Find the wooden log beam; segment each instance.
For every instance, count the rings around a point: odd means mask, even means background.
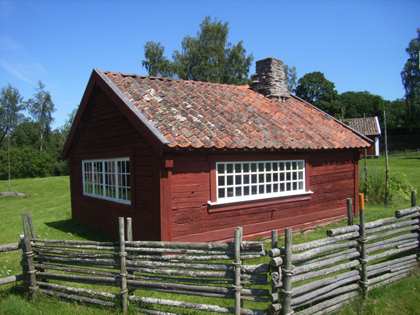
[[[351,240],[346,242],[321,246],[317,248],[307,251],[303,253],[295,254],[292,255],[292,260],[293,262],[298,261],[305,260],[320,254],[323,253],[332,251],[344,248],[346,248],[358,245],[358,241],[355,240]]]
[[[348,254],[337,257],[330,259],[306,265],[295,267],[295,275],[297,275],[308,272],[315,269],[323,268],[327,266],[336,264],[340,262],[357,258],[360,256],[360,252],[354,252],[349,254]]]
[[[410,208],[404,209],[403,209],[395,211],[395,216],[399,218],[408,214],[417,213],[419,213],[420,211],[420,206],[415,206]]]
[[[354,238],[359,236],[359,232],[351,232],[349,233],[341,234],[339,235],[330,237],[323,239],[313,241],[302,244],[299,244],[293,245],[292,250],[293,252],[297,252],[305,250],[308,250],[322,246],[338,242],[345,240],[350,240]]]
[[[2,285],[16,282],[25,280],[24,279],[24,275],[22,274],[18,274],[20,275],[15,275],[3,278],[0,278],[0,285]]]
[[[47,295],[54,296],[67,299],[78,301],[80,302],[92,304],[106,306],[110,307],[114,307],[116,306],[115,302],[101,300],[99,299],[91,298],[74,294],[70,294],[59,291],[43,289],[39,289],[40,292]]]
[[[416,224],[418,225],[420,221],[419,219],[412,219],[412,220],[400,222],[395,223],[381,226],[380,227],[372,228],[366,231],[366,234],[371,234],[387,230],[393,229],[397,229],[403,227],[412,225]]]
[[[357,297],[360,294],[357,292],[351,292],[344,294],[332,299],[329,299],[323,302],[319,303],[304,310],[297,312],[293,313],[296,315],[311,315],[317,312],[323,311],[323,310],[343,302],[347,302],[353,298]]]
[[[331,284],[313,291],[307,293],[296,298],[292,298],[292,307],[294,308],[309,304],[312,304],[320,300],[326,299],[332,296],[336,296],[353,291],[358,291],[359,287],[358,283],[354,283],[349,285],[343,286],[349,283],[354,282],[360,279],[359,275],[352,277],[348,279],[344,279],[336,283]]]
[[[86,289],[78,287],[73,287],[61,285],[45,282],[38,282],[39,287],[46,287],[55,289],[60,290],[65,290],[74,293],[82,293],[101,296],[103,297],[116,299],[120,298],[120,294],[116,294],[114,293],[95,290],[90,289]]]
[[[138,241],[130,242],[125,242],[126,246],[131,247],[142,247],[155,248],[186,249],[215,250],[213,249],[223,250],[234,249],[234,242],[196,242],[192,243],[186,242],[171,242],[149,241]],[[264,242],[242,242],[241,246],[241,250],[264,251]]]
[[[374,255],[368,257],[368,262],[372,262],[372,261],[396,254],[418,248],[418,245],[416,244],[414,245],[413,245],[397,249],[394,249],[390,250]]]
[[[293,297],[298,296],[325,286],[338,283],[341,281],[347,281],[347,280],[355,277],[357,281],[358,280],[360,279],[359,271],[357,270],[351,270],[351,271],[337,275],[326,278],[321,279],[313,282],[296,287],[293,291]]]
[[[0,253],[3,252],[7,252],[17,250],[21,249],[20,248],[20,244],[18,243],[11,243],[13,244],[0,245]]]
[[[370,242],[379,239],[383,238],[397,234],[414,231],[419,229],[419,226],[417,225],[413,225],[408,227],[407,227],[385,232],[373,235],[371,235],[367,237],[367,241]]]
[[[360,261],[354,260],[352,261],[327,268],[297,275],[294,276],[292,280],[293,283],[297,282],[311,279],[337,272],[348,269],[353,268],[360,265]]]

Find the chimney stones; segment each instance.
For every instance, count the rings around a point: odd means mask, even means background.
[[[290,96],[286,82],[285,77],[283,62],[280,60],[273,58],[267,58],[267,59],[256,61],[256,74],[252,75],[251,78],[253,81],[250,86],[252,90],[262,94],[272,100],[277,100],[282,102],[286,102],[289,100]]]

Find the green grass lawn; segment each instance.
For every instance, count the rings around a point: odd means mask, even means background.
[[[46,178],[12,180],[10,190],[25,193],[26,197],[0,197],[0,245],[18,242],[19,236],[22,232],[21,212],[31,212],[37,237],[50,239],[91,240],[108,240],[105,235],[85,227],[71,220],[71,213],[69,177],[52,177]],[[345,309],[342,314],[420,314],[420,277],[418,274],[394,285],[372,291],[369,300],[365,303],[357,302],[350,309]],[[63,303],[54,298],[40,297],[40,301],[33,302],[24,299],[22,285],[5,285],[0,288],[0,314],[71,314],[75,312],[82,314],[115,314],[115,310],[107,310],[90,307],[85,308],[73,303]],[[398,171],[407,174],[408,181],[420,192],[420,157],[394,157],[389,159],[390,173]],[[20,260],[20,251],[16,251],[9,253],[0,253],[0,278],[21,273]],[[407,201],[389,207],[377,206],[366,206],[366,217],[368,222],[394,215],[395,210],[407,207],[411,204]],[[326,230],[347,225],[346,220],[331,225],[317,228],[309,234],[301,233],[294,233],[294,243],[302,243],[326,237]],[[368,168],[385,169],[385,162],[384,158],[368,160]],[[0,181],[0,191],[8,191],[8,181]],[[283,245],[283,240],[281,236],[278,244]],[[359,219],[355,218],[355,224]],[[415,308],[409,306],[414,304]]]

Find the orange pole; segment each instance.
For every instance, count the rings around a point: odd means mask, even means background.
[[[359,209],[361,210],[365,210],[364,199],[364,195],[363,193],[359,193]]]

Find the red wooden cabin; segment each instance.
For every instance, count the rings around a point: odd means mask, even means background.
[[[283,62],[270,58],[258,62],[254,83],[249,86],[238,86],[131,75],[93,70],[62,155],[64,159],[69,159],[73,218],[92,227],[100,229],[112,235],[118,236],[117,216],[132,217],[135,240],[210,241],[231,239],[235,227],[243,226],[245,239],[268,235],[272,229],[304,229],[346,217],[346,198],[352,198],[356,210],[358,203],[358,163],[362,149],[370,146],[370,140],[308,103],[288,93],[284,79]]]

